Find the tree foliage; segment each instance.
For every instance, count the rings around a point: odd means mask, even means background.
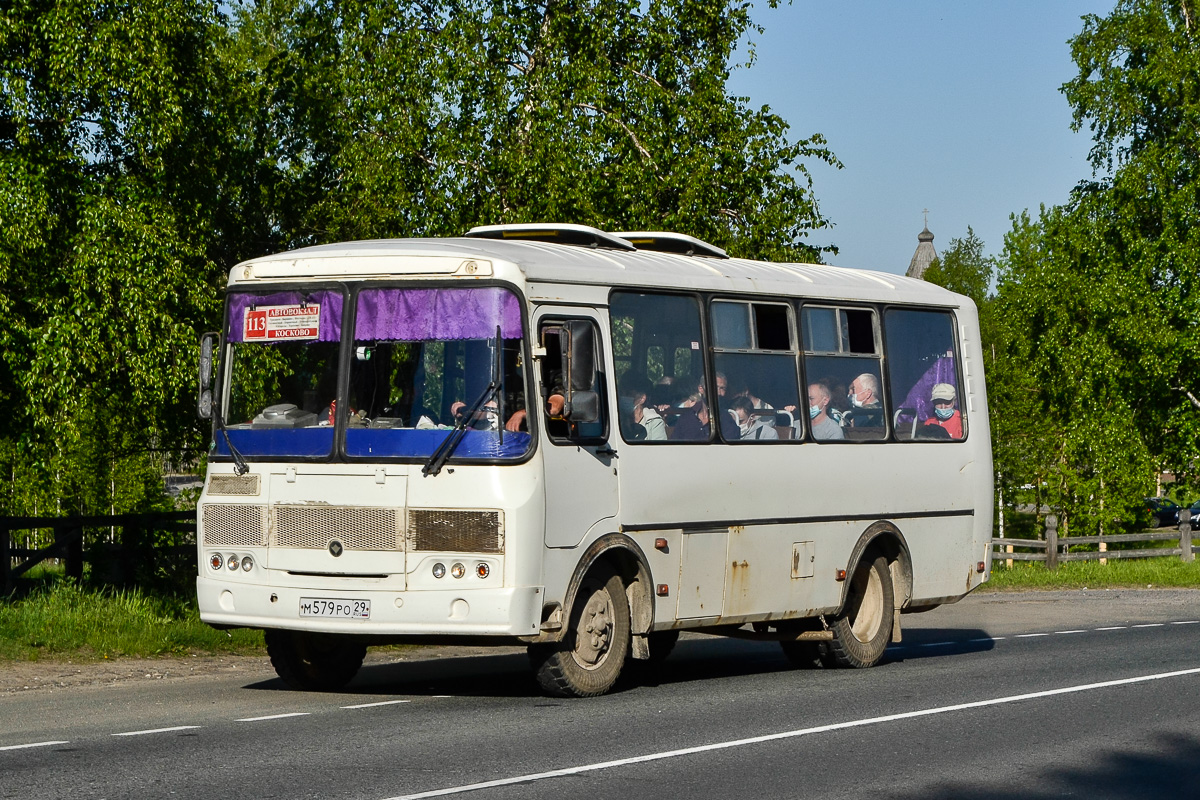
[[[997,426],[997,465],[1011,482],[1044,485],[1048,500],[1085,529],[1137,521],[1142,496],[1153,492],[1156,471],[1170,468],[1190,486],[1196,486],[1197,434],[1200,430],[1200,339],[1196,311],[1200,277],[1200,63],[1191,4],[1158,0],[1122,0],[1108,17],[1085,16],[1082,32],[1070,42],[1079,74],[1062,88],[1073,108],[1076,129],[1087,125],[1093,133],[1093,179],[1079,184],[1067,205],[1016,217],[1003,252],[995,311],[1000,364],[989,377]]]
[[[979,306],[983,306],[988,295],[996,267],[994,258],[984,255],[984,243],[974,232],[970,225],[964,238],[952,238],[948,247],[940,256],[932,261],[923,276],[925,280],[969,297]]]
[[[196,334],[217,324],[222,277],[237,260],[298,245],[364,237],[458,234],[473,224],[549,220],[591,224],[610,229],[672,229],[702,237],[745,257],[813,259],[825,248],[808,238],[828,226],[813,197],[806,162],[838,163],[819,134],[795,140],[782,118],[726,91],[735,49],[753,29],[745,2],[698,3],[693,0],[429,0],[404,4],[377,0],[281,0],[220,4],[204,0],[11,0],[0,4],[0,314],[0,409],[9,425],[0,434],[1,506],[13,511],[118,512],[154,502],[152,450],[174,460],[194,452],[203,439],[192,414]]]

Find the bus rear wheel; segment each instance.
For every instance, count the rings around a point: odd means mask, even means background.
[[[859,562],[852,575],[845,609],[829,622],[833,640],[822,644],[823,658],[827,666],[862,668],[873,666],[881,659],[891,639],[894,596],[889,565],[883,556],[868,557]]]
[[[366,654],[366,646],[346,637],[338,635],[281,630],[266,630],[265,635],[266,644],[272,665],[280,678],[292,688],[305,691],[336,691],[345,686],[359,671]]]
[[[604,694],[616,683],[630,648],[630,615],[624,585],[619,576],[608,566],[595,567],[584,579],[577,592],[567,633],[561,642],[530,646],[529,653],[538,682],[548,694],[565,697],[589,697]]]

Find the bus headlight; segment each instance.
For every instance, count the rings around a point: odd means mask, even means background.
[[[439,561],[432,566],[432,573],[435,579],[443,578],[446,572],[446,568],[444,564]]]
[[[230,554],[227,559],[226,563],[228,570],[235,571],[239,568],[240,562],[239,557],[235,554]]]
[[[212,553],[210,556],[210,567],[214,570],[218,570],[222,568],[224,561],[222,554],[218,553]]]
[[[490,566],[484,562],[479,562],[476,566],[476,574],[479,579],[486,579],[490,574]]]
[[[252,569],[254,564],[253,560],[251,556],[248,555],[241,559],[241,567],[243,571],[248,572]]]
[[[462,578],[465,574],[465,566],[459,562],[455,562],[451,568],[451,573],[454,578]]]

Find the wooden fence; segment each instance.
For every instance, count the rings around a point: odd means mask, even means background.
[[[183,511],[132,515],[57,517],[0,517],[0,584],[5,595],[14,591],[18,580],[37,564],[54,559],[62,564],[66,575],[77,580],[83,580],[85,562],[91,565],[90,578],[93,583],[125,587],[145,585],[149,588],[163,588],[186,581],[195,573],[195,511]]]
[[[1015,561],[1044,561],[1048,569],[1055,570],[1061,561],[1104,560],[1111,558],[1140,558],[1178,556],[1185,562],[1193,561],[1200,547],[1192,544],[1192,527],[1186,513],[1177,530],[1141,532],[1137,533],[1080,537],[1058,537],[1058,519],[1052,513],[1045,518],[1045,539],[992,538],[993,562],[1000,559]],[[1176,547],[1109,550],[1108,544],[1151,541],[1175,541]],[[1071,552],[1069,548],[1078,545],[1096,546],[1094,550]],[[1040,552],[1017,552],[1017,548],[1035,550]]]

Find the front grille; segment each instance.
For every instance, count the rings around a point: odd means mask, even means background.
[[[398,508],[372,508],[301,505],[296,506],[278,505],[273,508],[274,519],[270,539],[271,546],[295,548],[324,549],[336,538],[348,550],[383,551],[402,551],[404,547],[401,521],[404,513]]]
[[[423,551],[475,553],[503,553],[503,536],[500,524],[500,513],[495,511],[469,511],[424,509],[409,511],[409,524],[408,533],[410,550]]]
[[[264,541],[266,510],[263,506],[243,504],[205,504],[202,509],[201,520],[204,545],[234,547],[262,546]]]
[[[209,495],[226,495],[255,496],[259,494],[260,477],[256,475],[212,475],[209,480],[208,491]]]

